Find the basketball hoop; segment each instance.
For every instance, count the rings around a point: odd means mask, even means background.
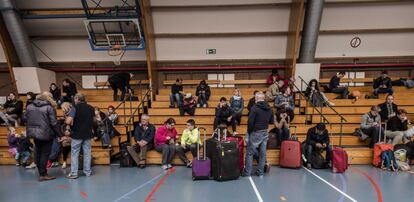
[[[112,57],[113,59],[114,65],[118,65],[117,66],[121,65],[121,59],[125,50],[123,48],[120,44],[113,44],[108,50],[108,55]]]

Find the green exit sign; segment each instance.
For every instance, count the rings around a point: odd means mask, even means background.
[[[206,49],[206,54],[216,54],[216,49]]]

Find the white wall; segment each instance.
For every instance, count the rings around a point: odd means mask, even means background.
[[[320,35],[317,46],[316,57],[344,57],[342,56],[351,57],[378,56],[414,56],[414,34],[412,33],[383,34],[378,33],[376,34],[366,34],[354,35],[350,34],[344,35]],[[350,46],[350,40],[356,36],[361,37],[361,45],[355,49]]]
[[[211,38],[184,38],[166,39],[162,38],[156,39],[156,48],[158,60],[193,60],[224,59],[281,59],[285,58],[286,46],[287,41],[285,36],[277,36],[273,37],[245,37]],[[207,55],[205,50],[209,48],[216,49],[217,51],[215,55]]]
[[[242,9],[238,8],[232,9],[217,9],[213,10],[205,9],[194,9],[172,10],[154,9],[153,11],[154,29],[155,33],[208,33],[239,32],[255,32],[278,31],[286,31],[288,30],[290,7],[288,6],[282,6],[280,7],[258,8],[246,8]]]
[[[87,39],[75,39],[71,40],[65,39],[60,40],[34,40],[33,42],[49,56],[53,60],[56,62],[69,62],[108,61],[113,61],[113,58],[109,56],[106,51],[92,51],[89,43]],[[127,51],[123,57],[122,61],[145,61],[145,51]],[[44,55],[35,47],[33,47],[39,62],[50,62],[50,60]]]
[[[414,28],[414,2],[403,2],[401,3],[361,4],[339,5],[326,5],[324,9],[321,25],[321,30],[335,30],[358,29],[367,29],[390,28]]]

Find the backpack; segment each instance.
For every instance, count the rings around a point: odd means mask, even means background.
[[[394,156],[394,152],[391,150],[386,150],[381,153],[381,168],[385,170],[393,171],[397,171],[398,169],[398,165]]]
[[[310,159],[311,157],[311,162],[312,168],[318,169],[322,169],[326,168],[326,165],[325,160],[320,151],[316,151],[312,152]]]
[[[394,156],[398,165],[400,171],[407,171],[411,170],[410,165],[409,167],[409,162],[411,158],[411,154],[412,150],[411,149],[408,145],[404,144],[399,144],[394,146]]]
[[[405,84],[407,88],[413,88],[414,86],[414,80],[409,80],[411,79],[407,80]]]

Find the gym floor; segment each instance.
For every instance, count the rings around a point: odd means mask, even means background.
[[[161,170],[160,166],[150,166],[142,170],[137,168],[121,168],[117,165],[97,166],[93,167],[94,174],[90,177],[82,176],[76,180],[69,180],[64,177],[69,170],[63,170],[59,168],[52,168],[48,173],[58,177],[57,181],[37,182],[37,170],[27,170],[10,166],[0,166],[1,183],[0,188],[0,202],[21,202],[28,201],[33,202],[58,201],[62,202],[85,201],[115,202],[140,201],[164,201],[173,202],[178,201],[182,202],[193,201],[201,202],[208,201],[225,201],[250,202],[261,201],[328,202],[357,201],[366,202],[385,201],[412,202],[414,198],[414,174],[407,172],[393,173],[369,166],[353,166],[344,174],[333,174],[329,170],[285,169],[273,166],[270,173],[261,178],[254,176],[250,178],[241,178],[235,181],[222,182],[208,181],[191,181],[191,169],[179,166],[167,172]]]

